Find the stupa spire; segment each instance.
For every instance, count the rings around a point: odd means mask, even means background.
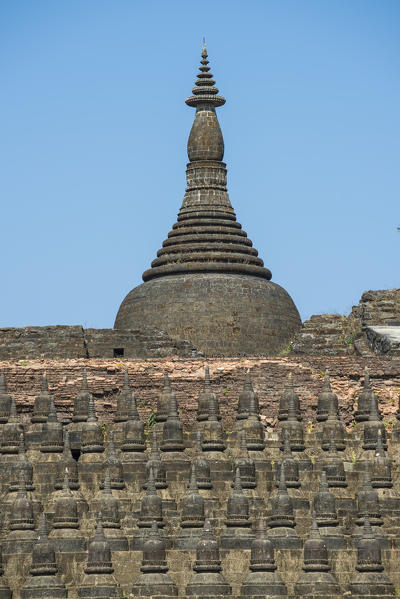
[[[215,109],[225,104],[225,98],[221,96],[210,71],[207,49],[204,43],[202,48],[200,66],[191,96],[186,99],[186,104],[197,109],[187,146],[189,161],[187,168],[187,188],[178,219],[152,264],[152,268],[143,273],[143,281],[173,274],[188,273],[207,273],[211,272],[245,274],[267,279],[271,279],[271,273],[264,266],[252,244],[238,222],[229,200],[226,184],[226,166],[222,161],[224,153],[224,142]]]
[[[172,338],[189,340],[206,357],[216,355],[272,355],[283,350],[301,325],[300,316],[291,298],[283,288],[269,281],[272,276],[239,222],[230,201],[227,188],[227,169],[224,161],[224,141],[217,115],[217,108],[225,104],[225,98],[220,95],[211,71],[207,46],[203,43],[198,74],[190,97],[186,98],[186,104],[196,109],[187,145],[188,159],[186,174],[187,186],[177,220],[168,234],[151,265],[142,275],[144,283],[131,291],[122,302],[115,321],[114,329],[127,330],[146,326],[166,331]],[[166,415],[157,411],[156,421],[166,421]]]

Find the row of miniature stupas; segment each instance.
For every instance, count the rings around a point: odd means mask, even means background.
[[[380,420],[376,398],[366,380],[356,416],[364,424],[362,448],[353,472],[346,472],[345,430],[338,416],[337,399],[326,380],[318,401],[318,418],[322,422],[319,441],[321,458],[312,459],[306,454],[298,400],[291,384],[280,401],[281,443],[267,443],[258,412],[258,401],[248,377],[240,397],[237,416],[240,449],[233,462],[218,415],[218,404],[206,376],[205,393],[199,398],[198,427],[194,448],[185,440],[176,403],[167,378],[158,406],[151,450],[146,461],[146,432],[126,375],[124,388],[119,397],[114,427],[108,434],[108,446],[104,457],[104,431],[96,419],[93,399],[87,388],[86,376],[75,403],[73,420],[67,433],[58,418],[46,381],[36,402],[31,424],[24,429],[18,419],[15,402],[7,393],[3,375],[0,399],[2,424],[0,424],[2,464],[4,555],[16,590],[24,586],[22,597],[35,598],[38,588],[54,589],[48,597],[65,597],[65,588],[56,576],[53,543],[58,554],[76,555],[84,551],[95,516],[102,512],[95,537],[90,543],[86,574],[70,586],[81,597],[118,597],[118,585],[112,574],[110,547],[116,553],[143,550],[142,575],[133,587],[133,595],[174,595],[178,591],[166,572],[165,545],[173,550],[198,551],[192,581],[183,593],[204,596],[230,594],[229,585],[222,579],[218,548],[209,528],[208,515],[221,532],[221,547],[230,554],[251,549],[250,573],[239,592],[245,595],[282,596],[286,588],[275,570],[274,548],[280,552],[301,550],[302,543],[294,528],[303,518],[304,538],[310,521],[310,498],[315,512],[309,538],[304,545],[304,565],[295,590],[296,595],[342,596],[338,584],[330,571],[327,549],[333,556],[358,551],[357,573],[350,586],[352,596],[391,596],[394,588],[382,570],[381,550],[393,546],[390,531],[382,534],[382,512],[399,511],[400,498],[392,492],[391,460],[386,456],[386,432]],[[15,564],[15,556],[29,554],[33,550],[32,579],[23,585],[26,574]],[[344,534],[336,503],[340,509],[355,513],[353,536]],[[48,540],[43,520],[39,543],[35,546],[35,518],[43,511],[53,526]],[[276,483],[278,488],[271,496],[267,512],[258,496],[267,495]],[[348,507],[348,487],[355,489],[353,510]],[[139,505],[137,517],[129,524],[135,500]],[[261,518],[256,538],[250,526]],[[213,504],[226,504],[222,514]],[[157,436],[161,439],[162,459],[157,446]],[[268,512],[269,531],[262,525]],[[313,494],[313,476],[320,489]],[[353,457],[357,437],[350,442]],[[114,444],[114,436],[121,451],[121,460]],[[70,437],[75,452],[76,462],[70,450]],[[164,529],[162,539],[154,524]],[[233,477],[233,491],[226,492]],[[182,498],[177,511],[175,499]],[[363,485],[357,484],[361,472]]]

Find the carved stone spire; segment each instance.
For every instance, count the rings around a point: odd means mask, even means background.
[[[357,495],[357,500],[358,518],[355,522],[359,525],[363,525],[366,518],[368,519],[370,524],[377,526],[381,526],[383,522],[380,511],[379,499],[378,492],[371,486],[370,469],[370,465],[368,461],[366,461],[362,488]]]
[[[298,419],[298,417],[295,405],[294,397],[291,393],[288,398],[288,412],[287,419],[282,421],[280,425],[281,431],[281,449],[283,449],[283,443],[287,432],[288,435],[289,443],[292,451],[304,451],[305,447],[304,442],[304,436],[302,424]]]
[[[358,403],[357,410],[355,413],[355,421],[359,422],[368,420],[371,404],[371,400],[375,395],[371,387],[369,370],[365,366],[365,371],[363,388],[358,398]]]
[[[345,434],[344,426],[339,418],[337,409],[333,400],[328,405],[328,413],[327,418],[323,424],[322,433],[322,450],[328,450],[329,448],[331,435],[332,433],[337,451],[341,451],[345,450],[345,444],[344,440]]]
[[[74,400],[74,413],[72,418],[73,422],[82,422],[87,420],[89,407],[89,402],[91,395],[88,388],[87,373],[84,368],[82,376],[81,388]]]
[[[43,372],[42,378],[41,393],[36,397],[34,402],[33,413],[31,420],[32,423],[45,423],[48,417],[50,406],[50,400],[51,396],[49,392],[48,385],[47,374]]]
[[[206,518],[202,534],[196,548],[196,560],[193,567],[194,573],[186,589],[186,595],[202,597],[216,597],[226,595],[230,595],[231,589],[220,572],[222,571],[218,541],[213,536],[210,520]]]
[[[105,536],[102,524],[102,514],[99,513],[97,521],[97,526],[95,535],[89,543],[88,546],[88,558],[87,565],[85,569],[85,574],[111,574],[114,570],[112,565],[110,545]]]
[[[285,387],[284,391],[280,398],[279,407],[278,420],[287,420],[288,416],[289,400],[290,396],[293,400],[297,417],[300,418],[300,410],[299,397],[295,392],[294,387],[293,374],[290,372],[288,375],[287,383]]]
[[[40,451],[44,453],[61,453],[63,450],[63,427],[62,423],[58,421],[57,412],[55,406],[53,397],[51,395],[49,403],[49,410],[47,420],[43,426],[41,437]]]
[[[275,563],[273,543],[266,536],[265,519],[261,519],[257,522],[256,535],[251,545],[250,572],[241,587],[241,596],[250,596],[254,597],[259,596],[268,597],[268,599],[276,599],[287,595],[287,590],[280,576],[276,571],[277,567]]]
[[[166,557],[166,549],[164,540],[160,536],[157,523],[153,521],[150,532],[143,546],[143,555],[141,568],[141,574],[133,586],[132,593],[132,597],[153,597],[157,596],[170,597],[177,596],[178,593],[176,585],[168,575],[168,567]]]
[[[371,480],[372,486],[375,488],[390,488],[393,486],[392,475],[392,470],[391,459],[386,456],[385,448],[382,439],[382,433],[381,429],[378,429],[378,435],[375,455],[373,459],[373,464]]]
[[[12,508],[9,527],[11,531],[22,530],[33,530],[35,527],[34,523],[33,506],[32,501],[27,496],[25,478],[23,472],[19,472],[19,487],[17,496],[12,506]]]
[[[203,451],[223,452],[226,449],[225,436],[221,423],[218,419],[215,401],[211,401],[209,404],[208,418],[204,423],[202,447]]]
[[[129,405],[127,421],[125,422],[123,430],[123,438],[121,448],[122,452],[128,453],[129,452],[136,452],[143,453],[146,448],[144,424],[140,419],[137,408],[135,394],[132,392]]]
[[[8,420],[2,427],[1,441],[0,448],[2,454],[18,454],[20,445],[20,435],[23,430],[23,428],[20,422],[17,412],[15,399],[11,397],[10,411]]]
[[[209,367],[206,363],[205,367],[205,371],[204,388],[198,398],[198,402],[197,421],[203,421],[207,420],[209,413],[209,407],[211,403],[215,403],[218,419],[220,420],[218,399],[214,393],[211,388],[211,383],[210,376]]]
[[[115,323],[115,329],[130,329],[145,325],[165,330],[174,337],[188,340],[206,355],[219,355],[256,354],[280,351],[289,342],[291,335],[302,325],[297,310],[285,290],[270,282],[271,275],[236,217],[230,202],[227,189],[227,168],[223,161],[224,141],[215,109],[226,102],[219,94],[208,65],[207,53],[203,48],[200,70],[191,96],[185,102],[190,106],[196,107],[196,111],[187,146],[189,161],[187,168],[187,187],[178,217],[151,266],[142,276],[144,284],[132,290],[121,304]],[[209,306],[218,306],[210,319]]]
[[[157,408],[155,416],[155,422],[164,422],[167,420],[172,392],[170,380],[167,372],[164,372],[164,383],[162,392],[158,398],[157,403]]]
[[[324,457],[323,462],[323,468],[326,474],[329,487],[347,487],[346,476],[343,460],[338,454],[333,434],[333,432],[331,432],[329,447],[328,451]]]
[[[190,480],[188,493],[183,498],[181,504],[181,526],[184,528],[196,528],[203,527],[205,518],[204,505],[204,500],[198,490],[195,468],[192,463],[190,474]]]
[[[251,379],[250,370],[248,369],[246,373],[243,388],[239,395],[238,405],[236,417],[237,420],[240,420],[248,418],[250,411],[250,403],[251,399],[254,399],[255,408],[257,413],[259,412],[259,408],[258,397],[254,391]]]
[[[275,495],[270,499],[271,507],[271,514],[269,522],[269,526],[272,528],[279,527],[286,527],[295,528],[295,523],[293,505],[293,501],[287,491],[284,468],[281,468],[278,489]]]
[[[380,430],[383,448],[387,449],[386,438],[386,432],[385,427],[380,418],[377,401],[375,394],[372,394],[370,398],[370,407],[368,419],[364,426],[364,438],[363,449],[368,450],[376,450],[378,441],[378,434]]]
[[[21,591],[21,599],[35,599],[39,597],[44,597],[54,599],[63,599],[67,597],[67,591],[57,574],[58,571],[55,556],[55,549],[52,542],[48,538],[45,514],[43,512],[38,540],[33,547],[32,558],[32,564],[30,570],[31,577]]]
[[[152,469],[150,469],[146,492],[141,501],[140,514],[138,522],[138,526],[141,528],[146,528],[151,527],[152,523],[156,521],[159,526],[163,526],[163,513],[161,497],[157,494],[154,477]]]
[[[184,451],[185,448],[183,438],[183,428],[179,416],[176,398],[174,393],[171,393],[171,398],[170,396],[168,415],[163,427],[163,437],[161,447],[161,451]]]
[[[245,432],[246,441],[246,445],[249,450],[257,451],[261,451],[265,448],[264,433],[264,427],[260,419],[258,405],[258,400],[256,394],[250,394],[248,398],[248,416],[243,423],[243,428]]]
[[[124,489],[125,485],[122,464],[119,458],[115,449],[114,440],[114,435],[113,431],[110,431],[108,437],[108,445],[105,459],[102,466],[102,470],[104,475],[107,471],[109,472],[111,488],[116,489]]]
[[[369,519],[366,517],[363,529],[363,535],[359,542],[357,552],[357,563],[356,568],[357,572],[349,586],[351,597],[355,597],[361,599],[368,597],[379,597],[379,599],[386,599],[395,595],[395,590],[393,584],[384,572],[384,567],[382,563],[380,543],[375,537],[370,525]]]
[[[61,489],[63,485],[65,471],[67,470],[69,479],[69,487],[75,490],[79,489],[78,466],[76,461],[73,457],[71,452],[69,432],[64,430],[64,443],[63,452],[60,460],[57,464],[57,478],[55,484],[55,489]]]
[[[251,521],[249,519],[249,501],[243,491],[241,482],[240,471],[237,467],[235,471],[233,492],[228,499],[226,515],[227,517],[225,522],[228,527],[247,527],[251,525]]]
[[[146,464],[146,472],[147,480],[149,480],[151,475],[154,479],[156,489],[163,489],[167,487],[165,466],[163,462],[161,461],[161,457],[158,449],[157,436],[156,431],[152,429],[151,434],[151,451],[148,460]],[[147,483],[143,486],[147,489]]]
[[[329,377],[328,369],[325,373],[324,378],[323,387],[321,391],[318,396],[317,407],[317,420],[322,421],[326,420],[331,406],[333,406],[334,411],[337,412],[338,408],[338,399],[336,394],[332,390]]]
[[[304,544],[304,556],[303,573],[296,582],[295,589],[295,593],[296,597],[320,597],[326,599],[338,596],[342,596],[338,583],[330,571],[331,569],[328,560],[328,552],[325,543],[320,534],[316,520],[315,513],[313,513],[311,530],[308,538]]]
[[[241,429],[240,434],[240,452],[239,456],[235,459],[234,464],[234,473],[238,468],[240,472],[241,483],[243,488],[256,488],[256,472],[254,460],[250,457],[248,452],[246,440],[246,431]]]
[[[19,482],[19,475],[21,471],[23,473],[27,491],[31,491],[34,489],[33,484],[33,467],[31,463],[27,458],[25,448],[24,433],[20,432],[20,439],[18,455],[17,459],[12,462],[9,466],[11,470],[11,474],[10,478],[11,482],[9,490],[14,491],[18,490]]]
[[[329,490],[325,471],[322,471],[320,481],[319,491],[315,494],[313,504],[317,524],[322,527],[330,526],[334,527],[338,525],[336,505],[336,498]]]
[[[294,458],[290,446],[289,435],[287,430],[284,431],[283,451],[283,455],[281,460],[277,464],[277,472],[280,472],[283,467],[285,477],[286,485],[287,487],[296,488],[300,487],[299,470],[299,463]],[[278,485],[278,479],[276,484]]]
[[[114,420],[116,422],[124,422],[128,419],[128,415],[132,392],[130,383],[129,376],[128,368],[126,368],[124,373],[124,377],[123,386],[118,396],[117,401],[117,406],[115,415]]]
[[[94,402],[93,397],[90,395],[88,406],[88,416],[86,421],[82,425],[82,431],[81,435],[82,441],[81,449],[82,453],[102,453],[104,450],[104,444],[103,433],[100,425],[99,425],[97,417],[95,413]]]
[[[201,431],[196,431],[195,448],[196,454],[197,454],[192,463],[196,474],[197,485],[199,489],[211,489],[212,485],[210,475],[210,465],[207,459],[203,454],[202,443],[202,435]]]
[[[62,489],[57,498],[54,505],[54,513],[53,526],[56,530],[60,529],[62,530],[79,529],[78,511],[76,496],[71,492],[71,485],[68,470],[65,470]]]

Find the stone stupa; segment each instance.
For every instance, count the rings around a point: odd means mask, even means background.
[[[291,298],[283,288],[270,281],[271,275],[239,222],[231,205],[226,186],[227,165],[223,162],[224,142],[215,109],[225,104],[225,98],[219,95],[208,64],[206,48],[203,44],[201,65],[192,96],[186,99],[186,104],[197,109],[188,142],[187,188],[177,221],[173,226],[150,268],[143,273],[143,283],[129,292],[119,308],[114,327],[119,330],[139,328],[143,325],[166,331],[173,337],[187,340],[206,355],[234,356],[239,355],[276,354],[283,350],[301,325],[300,316]]]

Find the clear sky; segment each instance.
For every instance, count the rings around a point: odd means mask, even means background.
[[[1,208],[0,251],[2,270],[0,326],[75,324],[94,327],[112,327],[119,304],[130,289],[138,285],[175,220],[185,189],[186,143],[195,112],[183,103],[191,92],[199,64],[202,36],[206,36],[211,69],[227,104],[217,111],[225,141],[230,198],[239,219],[274,278],[291,293],[304,320],[314,313],[333,312],[348,313],[364,290],[400,287],[400,209],[400,2],[396,0],[219,0],[214,2],[111,0],[2,0],[0,7],[0,50],[1,72],[0,112]]]

